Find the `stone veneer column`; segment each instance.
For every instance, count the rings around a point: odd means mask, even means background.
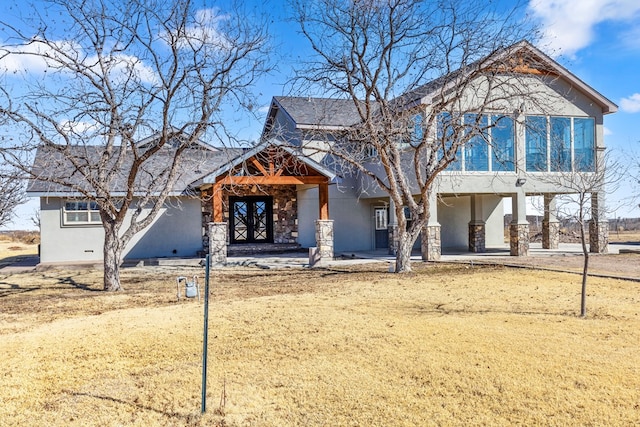
[[[209,225],[209,244],[210,264],[213,266],[221,266],[226,264],[227,260],[227,222],[211,222]]]
[[[608,221],[600,220],[601,221],[591,220],[589,223],[589,251],[592,253],[608,253],[609,229]]]
[[[473,195],[470,197],[471,219],[468,225],[468,248],[470,252],[477,253],[484,253],[486,250],[486,246],[485,241],[486,225],[483,212],[483,203],[482,196],[478,195]]]
[[[399,229],[397,224],[389,224],[387,228],[388,228],[388,255],[395,255],[397,254],[399,239],[399,235],[398,231]]]
[[[526,216],[526,194],[520,186],[518,192],[513,194],[512,195],[512,209],[513,219],[510,225],[510,256],[528,256],[529,252],[529,225]]]
[[[476,220],[469,222],[469,236],[468,244],[470,252],[479,253],[483,253],[486,251],[485,238],[486,229],[485,222]]]
[[[333,260],[334,256],[334,233],[333,220],[316,220],[316,241],[318,261],[317,261],[316,265],[321,264],[325,261]]]
[[[529,224],[510,223],[510,256],[528,256],[529,252]]]
[[[545,249],[558,249],[559,245],[560,229],[560,224],[556,215],[556,208],[555,195],[551,194],[544,194],[544,218],[542,224],[542,247]]]
[[[545,219],[542,223],[542,245],[543,249],[559,249],[560,223],[557,221],[551,221]]]
[[[589,224],[589,244],[591,253],[608,253],[609,228],[608,223],[604,214],[605,201],[604,198],[604,192],[599,193],[592,193],[591,198],[591,210],[592,218]]]
[[[428,225],[422,228],[421,233],[421,253],[423,261],[437,261],[441,259],[441,226],[439,225]]]

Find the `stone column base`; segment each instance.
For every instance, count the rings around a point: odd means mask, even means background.
[[[210,265],[215,266],[224,266],[227,262],[227,222],[211,222],[209,225],[209,242]]]
[[[543,220],[542,225],[542,247],[545,249],[558,249],[559,245],[560,235],[560,223],[556,221],[552,222],[552,221]]]
[[[399,242],[399,235],[398,230],[399,230],[397,225],[388,225],[388,251],[389,255],[396,255],[397,253]]]
[[[317,252],[315,256],[315,265],[321,265],[326,261],[333,260],[334,256],[334,237],[333,220],[316,220],[316,231],[315,235],[316,239]]]
[[[608,253],[609,231],[609,226],[607,221],[597,221],[591,220],[589,223],[589,251],[592,253]]]
[[[441,225],[432,225],[421,228],[421,253],[423,261],[437,261],[441,259]]]
[[[469,233],[468,246],[470,252],[479,253],[483,253],[486,251],[485,240],[485,221],[473,221],[469,223]]]
[[[529,252],[529,224],[510,224],[510,256],[528,256]]]

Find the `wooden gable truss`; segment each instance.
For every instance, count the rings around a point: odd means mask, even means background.
[[[319,219],[324,220],[329,219],[328,194],[329,178],[289,153],[276,147],[271,147],[254,155],[216,178],[213,187],[213,222],[223,222],[223,190],[234,186],[287,185],[317,185],[319,189]]]

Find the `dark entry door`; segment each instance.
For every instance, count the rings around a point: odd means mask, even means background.
[[[375,234],[375,249],[381,249],[390,247],[389,246],[388,215],[388,207],[375,207],[374,210]]]
[[[272,224],[272,197],[248,196],[246,197],[230,197],[230,223],[231,243],[273,243]]]

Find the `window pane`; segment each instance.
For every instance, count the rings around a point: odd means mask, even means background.
[[[65,202],[65,210],[68,211],[73,211],[78,210],[77,206],[77,202],[69,201],[67,202]]]
[[[88,222],[88,212],[71,211],[66,213],[66,218],[67,222]]]
[[[593,118],[574,118],[574,158],[576,171],[586,172],[595,171],[595,140],[594,136],[595,128],[595,122]]]
[[[451,115],[448,113],[441,113],[438,115],[437,126],[437,140],[439,147],[443,147],[445,148],[440,148],[439,159],[443,158],[445,153],[447,153],[455,158],[448,166],[446,170],[457,171],[461,170],[460,149],[458,148],[455,153],[449,153],[453,143],[454,131],[454,124]]]
[[[526,116],[525,121],[526,171],[547,171],[547,133],[546,118],[539,116]]]
[[[469,132],[474,135],[465,143],[465,171],[488,171],[488,149],[486,129],[488,124],[488,120],[486,115],[466,114],[464,117],[466,128],[465,132]]]
[[[411,134],[411,142],[410,140],[411,145],[415,147],[415,146],[419,145],[422,140],[423,136],[423,116],[420,114],[416,114],[413,119],[413,128]]]
[[[551,117],[550,122],[550,171],[560,171],[564,172],[571,171],[571,122],[570,118],[556,117]]]
[[[91,222],[101,222],[100,216],[99,212],[94,212],[96,211],[92,212],[91,213]]]
[[[492,171],[515,171],[514,154],[514,131],[513,120],[511,117],[499,116],[492,116],[492,124],[495,124],[491,131],[491,139],[493,151]]]

